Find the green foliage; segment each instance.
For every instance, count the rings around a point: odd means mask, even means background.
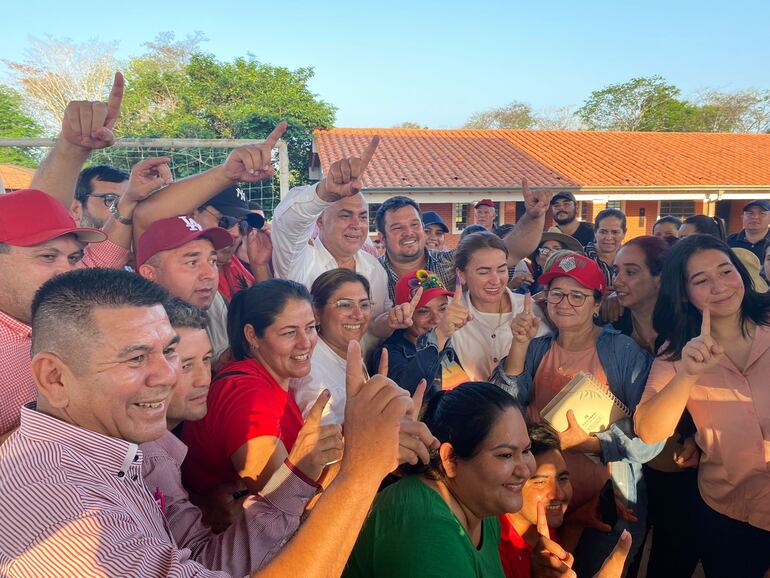
[[[463,128],[472,129],[526,129],[531,128],[536,124],[536,119],[530,106],[526,104],[518,102],[513,102],[505,106],[474,114],[470,118],[465,124]]]
[[[22,95],[9,87],[0,84],[0,138],[30,138],[39,137],[42,132],[42,127],[24,111]],[[27,148],[5,147],[0,147],[0,163],[7,163],[30,167],[36,167],[39,162],[35,151]]]

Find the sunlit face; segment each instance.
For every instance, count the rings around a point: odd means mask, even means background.
[[[204,418],[207,412],[207,397],[211,380],[212,347],[206,330],[183,327],[175,329],[180,338],[177,350],[179,361],[179,373],[168,406],[167,420],[172,427],[183,421],[196,421]]]
[[[371,302],[364,286],[359,282],[348,282],[341,285],[334,291],[321,311],[317,312],[317,316],[320,327],[320,337],[339,355],[344,355],[351,340],[360,342],[366,333],[371,317]]]
[[[310,373],[312,351],[317,342],[316,323],[311,304],[307,300],[290,299],[271,325],[266,328],[262,337],[246,332],[247,339],[253,356],[268,370],[279,383],[284,384],[288,379],[304,377]],[[251,329],[250,324],[244,329]]]
[[[139,273],[144,277],[159,284],[168,290],[171,295],[179,298],[191,305],[207,310],[211,305],[217,293],[219,275],[217,267],[217,253],[209,239],[196,239],[178,248],[160,252],[151,260],[157,264],[144,263],[139,268]]]
[[[559,291],[565,294],[564,298],[557,305],[548,301],[547,308],[549,317],[555,326],[561,330],[573,329],[578,330],[590,328],[593,324],[593,316],[598,314],[600,304],[595,300],[593,291],[584,287],[570,277],[555,277],[548,286],[549,291]],[[570,304],[569,293],[580,293],[586,297],[582,305],[577,306]]]
[[[610,255],[614,257],[615,254],[622,244],[625,236],[625,232],[622,226],[622,221],[617,217],[609,216],[602,219],[597,225],[595,233],[595,237],[597,252],[603,255]]]
[[[475,209],[476,223],[481,225],[491,231],[494,227],[494,221],[496,214],[496,210],[493,208],[486,205],[476,206]]]
[[[23,247],[9,246],[7,253],[0,253],[0,311],[26,324],[31,324],[31,306],[36,291],[47,281],[55,276],[81,267],[84,247],[73,234],[68,234],[31,247]]]
[[[765,235],[770,225],[770,211],[766,211],[757,206],[753,206],[743,211],[742,221],[743,227],[747,233],[760,234]]]
[[[473,457],[466,459],[455,458],[455,470],[450,478],[450,484],[453,494],[478,517],[498,516],[504,513],[519,511],[522,505],[522,489],[527,480],[535,469],[535,461],[530,449],[530,443],[524,419],[520,411],[514,408],[509,408],[499,414],[493,426]]]
[[[408,205],[395,210],[388,211],[384,218],[384,239],[388,258],[396,262],[407,262],[412,260],[423,252],[425,247],[425,236],[420,213],[413,207]]]
[[[242,241],[242,237],[238,222],[226,229],[233,238],[233,242],[230,246],[217,250],[217,262],[220,267],[227,264],[240,246]],[[212,206],[206,206],[205,208],[196,212],[195,219],[204,229],[219,227],[219,222],[223,215],[221,212]]]
[[[552,252],[557,251],[564,249],[562,245],[559,241],[549,240],[549,241],[542,242],[538,248],[538,252],[536,256],[536,260],[538,264],[541,268],[544,268],[546,263]],[[546,248],[546,251],[541,250]]]
[[[745,291],[742,279],[727,254],[715,249],[706,249],[695,253],[691,255],[685,267],[687,294],[693,306],[700,311],[708,307],[713,318],[735,316],[740,310]]]
[[[170,324],[162,305],[148,307],[95,308],[91,315],[98,331],[88,341],[89,353],[76,364],[70,365],[71,379],[65,379],[66,405],[59,410],[66,421],[97,433],[139,444],[159,439],[166,433],[166,415],[170,396],[176,380],[179,363],[176,347],[177,336]]]
[[[437,326],[440,322],[448,305],[448,297],[445,295],[440,295],[427,303],[415,309],[412,319],[413,325],[407,329],[407,334],[415,338],[426,334]]]
[[[679,228],[675,223],[667,222],[657,223],[653,228],[653,235],[657,237],[664,237],[666,236],[679,237]]]
[[[614,268],[616,272],[614,287],[619,301],[622,306],[632,309],[638,305],[653,302],[657,299],[660,286],[660,276],[656,277],[651,274],[646,262],[645,254],[639,247],[632,245],[626,245],[619,250],[614,261]]]
[[[458,275],[463,285],[466,285],[472,302],[475,307],[480,309],[484,306],[498,305],[505,295],[508,278],[507,257],[504,251],[499,249],[486,247],[475,251],[471,256],[464,271],[458,270]]]
[[[109,209],[109,205],[105,203],[105,197],[97,197],[93,195],[115,195],[118,199],[128,190],[129,180],[118,183],[103,181],[94,177],[91,181],[91,196],[87,197],[85,204],[81,204],[79,219],[76,219],[82,227],[102,228],[110,216]]]
[[[551,209],[554,220],[558,225],[565,225],[573,222],[576,218],[576,202],[567,199],[561,198],[551,204]]]
[[[368,236],[368,207],[362,194],[357,194],[340,200],[324,210],[318,221],[319,237],[325,248],[336,258],[351,258],[362,248]]]
[[[425,245],[429,250],[442,251],[445,249],[445,234],[440,225],[431,224],[424,227]]]
[[[573,491],[566,463],[560,451],[556,450],[550,450],[539,455],[535,456],[536,470],[524,486],[522,490],[523,504],[519,514],[532,525],[537,525],[537,507],[539,500],[544,503],[548,526],[555,529],[562,525],[565,513],[572,497]]]

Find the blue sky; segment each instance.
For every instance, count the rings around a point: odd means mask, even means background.
[[[459,127],[471,114],[516,100],[528,103],[536,110],[579,105],[595,90],[638,76],[660,74],[690,97],[705,89],[770,88],[770,44],[767,33],[770,3],[759,1],[634,1],[552,0],[540,2],[390,0],[377,3],[345,1],[308,2],[284,1],[268,3],[252,0],[166,2],[138,0],[122,3],[69,1],[43,2],[31,0],[3,5],[0,58],[19,59],[30,35],[118,41],[120,58],[142,53],[142,43],[153,39],[158,32],[174,31],[179,38],[200,29],[209,40],[202,47],[224,61],[250,52],[263,62],[289,67],[313,66],[316,73],[310,88],[322,98],[338,107],[337,127],[387,127],[407,120],[436,128]],[[0,64],[0,80],[8,79]]]

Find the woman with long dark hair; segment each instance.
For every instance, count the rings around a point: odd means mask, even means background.
[[[702,500],[697,515],[699,554],[708,577],[761,577],[770,564],[770,392],[766,380],[770,372],[770,296],[754,291],[749,272],[725,243],[710,235],[695,235],[678,242],[671,250],[664,265],[660,292],[654,314],[654,327],[665,343],[653,365],[644,394],[635,414],[635,431],[645,441],[652,444],[671,436],[685,409],[689,411],[697,428],[696,441],[703,453],[699,463],[698,483]]]

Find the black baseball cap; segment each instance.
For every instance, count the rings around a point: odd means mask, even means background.
[[[551,199],[550,204],[552,205],[560,199],[564,199],[569,201],[576,202],[574,194],[568,191],[562,191],[555,194]]]
[[[743,211],[748,211],[751,207],[755,206],[765,211],[770,211],[770,201],[766,200],[753,200],[747,204],[743,207]]]
[[[219,193],[204,204],[202,208],[207,206],[211,206],[218,210],[222,215],[241,218],[251,214],[248,206],[248,202],[245,191],[239,187],[231,186]]]

